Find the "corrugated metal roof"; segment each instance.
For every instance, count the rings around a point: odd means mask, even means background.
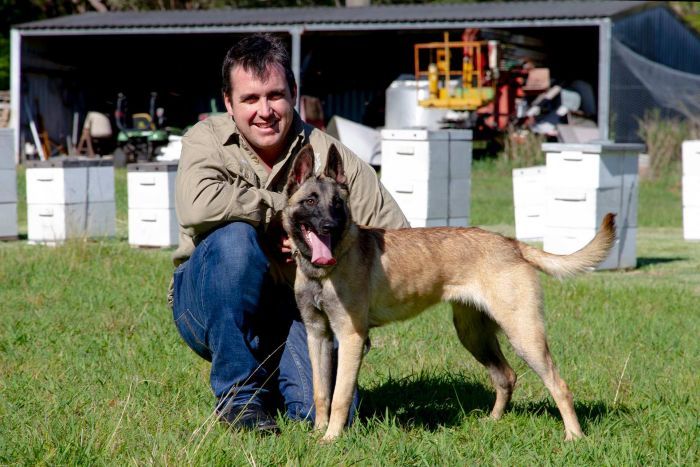
[[[357,7],[314,7],[204,10],[184,11],[180,10],[127,12],[88,13],[26,23],[15,26],[19,31],[50,30],[160,28],[249,27],[331,25],[336,24],[351,25],[416,23],[482,21],[486,22],[548,20],[574,20],[612,18],[658,2],[628,1],[539,1],[535,2],[493,2],[481,3],[402,5]]]

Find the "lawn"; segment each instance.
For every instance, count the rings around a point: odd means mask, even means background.
[[[0,464],[72,464],[371,465],[533,465],[538,464],[597,465],[691,465],[700,463],[698,450],[700,393],[696,370],[699,360],[700,243],[683,242],[680,224],[680,191],[672,177],[641,185],[638,242],[638,268],[630,271],[596,272],[563,282],[543,277],[550,348],[562,374],[574,392],[577,411],[587,438],[565,444],[560,416],[541,382],[505,344],[507,357],[520,377],[512,403],[501,422],[485,419],[494,397],[486,372],[458,343],[447,307],[439,306],[417,319],[372,331],[373,349],[366,357],[360,379],[362,399],[360,419],[335,445],[321,445],[306,425],[282,421],[282,434],[276,438],[228,431],[211,419],[213,399],[208,387],[208,365],[187,348],[178,336],[164,299],[171,272],[170,250],[132,249],[126,243],[126,173],[117,172],[118,238],[99,242],[76,241],[57,248],[26,245],[25,241],[0,243]],[[473,170],[472,222],[509,234],[513,233],[510,168],[498,163],[477,161]],[[26,205],[19,204],[20,232],[26,234]],[[24,194],[24,176],[20,170],[19,189]]]

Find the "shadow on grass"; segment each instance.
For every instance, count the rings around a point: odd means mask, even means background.
[[[619,404],[615,406],[602,401],[583,401],[577,402],[575,399],[574,407],[583,431],[587,433],[589,427],[597,425],[606,419],[615,418],[632,412],[628,407]],[[561,421],[561,417],[554,401],[549,399],[524,403],[513,404],[506,410],[517,415],[528,416],[548,415]]]
[[[377,387],[363,390],[360,417],[366,420],[375,417],[382,419],[387,416],[393,418],[400,427],[421,427],[428,430],[433,430],[441,426],[452,426],[460,424],[463,415],[477,410],[488,415],[496,395],[489,387],[456,375],[432,375],[421,374],[399,379],[391,378]]]
[[[363,390],[360,411],[360,416],[363,420],[391,418],[400,427],[417,427],[432,431],[440,427],[449,427],[461,424],[464,416],[475,412],[479,415],[485,417],[489,415],[495,400],[495,393],[492,388],[459,375],[432,375],[421,374],[399,379],[392,378],[376,387]],[[629,413],[629,409],[621,405],[613,406],[601,401],[575,402],[575,409],[584,431],[606,419]],[[521,416],[546,415],[561,420],[560,414],[553,400],[549,399],[524,403],[510,404],[506,411]]]
[[[681,257],[641,257],[637,259],[637,269],[641,269],[652,265],[661,264],[679,261],[685,261],[689,258]]]

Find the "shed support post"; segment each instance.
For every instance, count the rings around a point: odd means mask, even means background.
[[[290,33],[292,41],[291,48],[292,48],[291,53],[292,69],[295,79],[297,85],[297,89],[295,106],[298,112],[299,110],[301,84],[300,80],[301,54],[301,38],[303,31],[303,27],[295,27],[290,30]]]
[[[598,85],[598,116],[599,139],[607,141],[610,137],[610,91],[611,69],[611,23],[610,19],[603,19],[599,26],[599,62]]]
[[[14,157],[16,165],[20,163],[20,127],[21,91],[21,85],[20,81],[21,71],[21,45],[22,37],[18,29],[12,29],[10,36],[10,100],[11,104],[10,111],[10,126],[14,131]]]

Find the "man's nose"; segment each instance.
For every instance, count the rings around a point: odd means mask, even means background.
[[[261,117],[267,117],[271,115],[272,113],[272,109],[267,99],[263,98],[264,99],[260,99],[258,112]]]

